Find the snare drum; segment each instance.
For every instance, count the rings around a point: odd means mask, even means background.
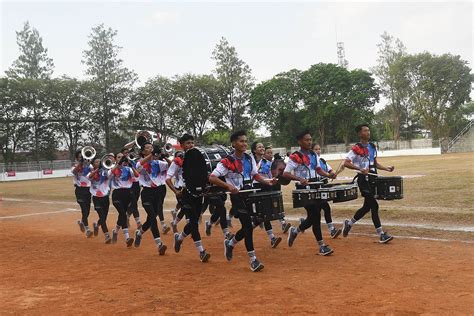
[[[268,191],[264,192],[259,192],[251,193],[245,196],[245,202],[248,211],[251,217],[253,217],[255,221],[260,222],[268,221],[279,220],[284,218],[284,211],[282,193],[278,191]]]
[[[375,178],[374,186],[375,184],[375,192],[374,196],[376,199],[389,200],[399,199],[403,199],[403,178],[399,176],[395,176],[387,177],[379,176]]]
[[[333,203],[337,203],[344,202],[356,199],[358,198],[358,188],[356,184],[352,183],[339,183],[335,184],[329,184],[324,186],[327,187],[332,187],[336,192],[336,196],[333,200]]]
[[[293,207],[296,208],[304,207],[319,204],[317,203],[323,202],[330,201],[336,198],[336,190],[333,188],[319,188],[317,189],[301,189],[293,190],[292,194],[293,202]]]

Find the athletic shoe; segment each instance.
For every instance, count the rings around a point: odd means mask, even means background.
[[[265,266],[261,263],[256,259],[250,263],[250,268],[252,272],[256,272],[261,271],[264,267]]]
[[[320,246],[319,255],[326,256],[327,256],[333,253],[334,251],[326,245],[322,245],[324,246]]]
[[[134,242],[134,239],[132,238],[127,238],[126,242],[127,248],[130,248]]]
[[[271,239],[271,248],[276,248],[282,240],[282,238],[280,237],[275,237]]]
[[[230,240],[231,240],[236,236],[234,234],[229,232],[226,236],[225,234],[225,239]]]
[[[172,222],[171,220],[170,225],[172,229],[173,234],[178,233],[178,230],[177,225],[173,220]]]
[[[170,227],[165,224],[164,224],[162,228],[163,230],[163,234],[167,234],[170,230]]]
[[[350,221],[346,219],[345,221],[344,219],[343,228],[343,237],[347,237],[350,231],[352,226],[348,224],[351,222]]]
[[[158,252],[160,256],[163,256],[165,253],[167,249],[167,246],[162,243],[158,246]]]
[[[288,246],[291,248],[298,234],[297,229],[295,227],[291,227],[288,234]]]
[[[142,238],[142,235],[139,230],[136,230],[135,233],[135,238],[134,245],[137,249],[140,246]]]
[[[85,227],[81,220],[78,220],[77,223],[78,224],[81,231],[81,232],[85,232]]]
[[[112,236],[112,242],[113,244],[117,243],[118,233],[114,230],[113,229]]]
[[[284,234],[286,234],[290,228],[291,227],[291,223],[287,222],[286,221],[283,225],[282,223],[282,230]]]
[[[106,235],[105,240],[105,244],[109,244],[113,241],[112,240],[109,235]]]
[[[210,221],[205,221],[205,230],[206,236],[211,236],[211,232],[212,224],[211,225]]]
[[[93,232],[94,236],[98,236],[99,228],[98,224],[94,222],[93,225]]]
[[[338,228],[335,228],[331,230],[330,235],[331,238],[334,239],[336,238],[341,234],[342,230]]]
[[[175,220],[177,215],[177,211],[176,210],[172,210],[171,213],[173,220]]]
[[[176,253],[179,253],[181,246],[183,241],[179,239],[179,235],[180,234],[176,233],[174,235],[174,249]]]
[[[93,237],[91,236],[93,235],[92,231],[88,230],[87,229],[85,233],[87,238]]]
[[[227,260],[227,261],[231,261],[233,256],[233,249],[234,247],[230,245],[230,240],[226,239],[225,241],[224,239],[224,254]]]
[[[200,261],[204,263],[206,263],[209,259],[211,255],[209,254],[204,250],[205,251],[200,252]]]
[[[384,232],[384,233],[381,234],[380,237],[379,243],[387,243],[393,239],[393,236],[390,235]]]

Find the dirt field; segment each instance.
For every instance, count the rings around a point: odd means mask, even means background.
[[[385,245],[378,244],[369,219],[354,227],[349,238],[328,239],[325,224],[323,232],[329,245],[335,249],[334,256],[318,257],[314,237],[310,231],[300,235],[291,249],[286,244],[286,235],[282,234],[278,224],[273,230],[284,239],[277,249],[271,249],[265,232],[257,228],[254,233],[257,255],[266,267],[261,273],[250,273],[243,241],[236,247],[233,262],[227,262],[223,256],[222,233],[218,227],[213,228],[213,235],[207,238],[203,232],[203,244],[212,256],[209,263],[201,264],[191,238],[187,238],[179,255],[172,250],[172,235],[164,235],[163,240],[170,248],[165,256],[159,258],[150,234],[146,233],[140,249],[126,249],[122,234],[117,245],[103,245],[103,234],[87,240],[80,232],[75,222],[80,216],[73,194],[71,179],[43,180],[0,184],[0,236],[2,243],[0,254],[0,288],[1,314],[47,314],[163,313],[300,314],[307,313],[330,314],[472,314],[474,310],[474,283],[473,188],[473,153],[428,157],[410,157],[383,159],[383,163],[397,165],[397,175],[425,175],[421,177],[405,179],[405,200],[381,203],[382,221],[396,237],[392,243]],[[334,207],[334,218],[338,221],[352,214],[361,201],[352,201]],[[289,217],[296,219],[301,211],[286,207]],[[111,228],[117,217],[112,206],[108,222]],[[173,207],[173,197],[168,194],[166,208]],[[91,212],[90,222],[97,220],[96,212]],[[439,188],[450,194],[432,193]],[[287,187],[285,192],[290,195],[292,187]],[[439,170],[444,170],[449,176],[441,175]]]

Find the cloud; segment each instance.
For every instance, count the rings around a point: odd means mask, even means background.
[[[151,19],[152,23],[157,24],[173,24],[178,22],[180,18],[180,13],[177,11],[156,11],[152,13]]]

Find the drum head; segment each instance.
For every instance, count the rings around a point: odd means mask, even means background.
[[[183,177],[185,184],[188,188],[195,188],[199,187],[203,188],[206,186],[208,179],[208,171],[205,159],[203,155],[200,150],[196,148],[193,148],[185,152],[183,166]]]

